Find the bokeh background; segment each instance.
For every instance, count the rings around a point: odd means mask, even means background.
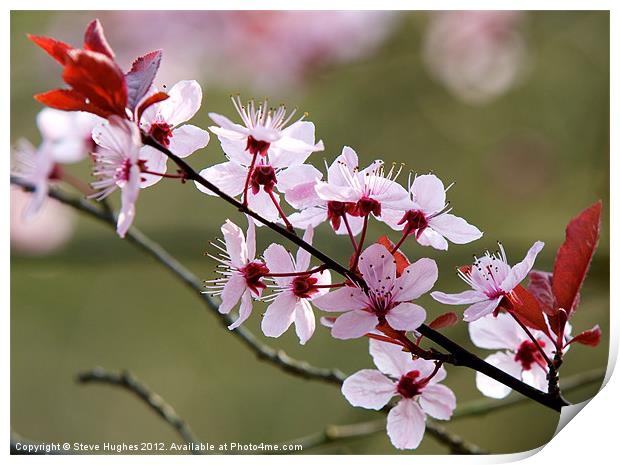
[[[440,276],[437,288],[450,291],[462,288],[452,269],[501,239],[514,264],[536,239],[547,243],[535,266],[549,271],[569,219],[599,198],[605,202],[602,237],[572,325],[579,331],[600,323],[604,337],[598,348],[576,347],[567,355],[562,377],[607,365],[609,325],[609,15],[604,12],[555,12],[509,13],[352,12],[348,13],[208,12],[13,12],[11,32],[11,143],[21,137],[40,142],[34,119],[40,108],[31,95],[61,84],[59,67],[26,39],[26,33],[47,34],[77,45],[87,21],[99,16],[122,65],[127,68],[133,55],[163,47],[164,59],[157,83],[171,85],[181,79],[198,79],[206,95],[193,124],[208,127],[207,110],[233,115],[228,96],[234,92],[281,101],[309,112],[327,151],[312,156],[319,168],[348,144],[359,152],[362,164],[377,157],[406,164],[417,173],[434,172],[447,182],[457,181],[449,195],[456,212],[486,232],[480,241],[441,252],[409,243],[405,249],[410,258],[428,256],[438,260]],[[344,424],[379,418],[381,414],[351,407],[335,387],[292,377],[256,359],[166,271],[96,221],[80,217],[68,219],[68,232],[52,245],[45,245],[51,231],[48,221],[25,237],[15,216],[12,241],[11,290],[11,427],[23,436],[46,441],[123,442],[177,440],[172,430],[136,399],[119,389],[76,385],[75,373],[88,368],[129,369],[169,401],[204,442],[278,443],[320,431],[326,424]],[[191,185],[163,181],[141,195],[136,224],[203,279],[212,278],[214,263],[203,255],[225,219],[242,220],[221,201],[201,194]],[[537,405],[528,403],[486,416],[449,422],[446,427],[494,453],[526,451],[547,442],[555,430],[558,416]],[[325,328],[319,328],[306,347],[299,346],[293,332],[269,343],[316,365],[337,367],[348,373],[371,365],[365,340],[345,342],[332,339]],[[323,447],[317,453],[395,453],[384,433]],[[462,404],[480,398],[471,370],[451,367],[447,381]],[[349,244],[345,236],[335,240],[324,224],[317,234],[317,245],[345,262]],[[224,160],[215,137],[209,146],[187,160],[198,169]],[[468,339],[465,323],[444,332],[485,357]],[[445,453],[445,449],[427,435],[417,453]],[[600,386],[594,385],[567,395],[572,402],[590,398]],[[423,302],[432,317],[446,310],[427,298]],[[260,306],[247,325],[259,335]],[[88,181],[87,162],[69,169]],[[278,239],[263,230],[259,237],[262,247]],[[387,231],[382,225],[372,224],[372,237]],[[53,216],[58,223],[66,215],[59,211]]]

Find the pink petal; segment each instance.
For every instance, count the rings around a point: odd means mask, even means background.
[[[446,201],[445,188],[443,183],[437,176],[430,174],[416,177],[411,188],[414,202],[427,214],[431,214],[440,211],[445,207]]]
[[[469,332],[472,342],[478,347],[485,349],[506,349],[515,350],[521,342],[520,332],[522,330],[511,316],[505,313],[500,313],[496,318],[492,315],[488,315],[470,323],[469,326]]]
[[[451,390],[445,386],[436,384],[430,384],[425,387],[422,392],[419,401],[424,412],[433,417],[440,420],[449,420],[456,406],[456,398],[452,390]]]
[[[143,146],[140,150],[139,157],[141,161],[145,162],[146,168],[150,171],[165,174],[167,169],[167,163],[168,157],[157,149],[149,146]],[[140,176],[142,180],[140,184],[141,189],[154,185],[162,179],[162,176],[154,175],[142,172]]]
[[[522,373],[522,378],[524,382],[531,386],[544,392],[548,392],[548,388],[547,371],[537,364],[533,364],[530,370],[524,370]]]
[[[317,280],[316,286],[327,286],[332,284],[331,277],[331,272],[328,270],[324,270],[320,272],[312,274]],[[312,302],[319,297],[328,293],[329,289],[325,287],[319,288],[317,293],[313,295],[310,299]]]
[[[454,294],[447,294],[442,292],[436,291],[431,293],[431,296],[437,301],[444,304],[453,305],[470,304],[479,302],[484,300],[488,300],[488,297],[484,294],[474,290],[468,290],[460,293]]]
[[[253,218],[246,214],[246,216],[248,223],[247,236],[246,240],[247,254],[247,258],[249,262],[255,259],[256,251],[256,243],[255,224]]]
[[[294,265],[290,254],[282,245],[273,243],[265,251],[263,255],[265,260],[265,263],[271,273],[291,273],[295,271]],[[288,277],[276,277],[275,280],[279,286],[286,286],[291,282],[292,278]]]
[[[122,187],[121,200],[121,207],[117,221],[117,234],[123,239],[134,220],[135,216],[135,206],[139,193],[139,187],[140,171],[137,165],[133,165],[130,169],[129,179],[126,184]]]
[[[354,175],[356,170],[359,166],[358,157],[356,153],[352,148],[345,146],[340,154],[330,166],[328,169],[328,183],[335,186],[345,186],[349,185],[347,178]]]
[[[221,295],[221,304],[218,309],[220,313],[225,314],[229,313],[237,304],[246,290],[247,290],[244,277],[238,273],[233,273],[225,285]]]
[[[288,216],[289,220],[294,227],[306,230],[309,226],[316,227],[327,219],[327,211],[325,208],[311,207],[303,210],[297,213],[294,213]]]
[[[338,339],[351,339],[360,337],[374,330],[376,325],[378,324],[378,320],[376,316],[370,312],[359,310],[352,310],[354,311],[347,312],[338,317],[332,329],[332,336]]]
[[[456,244],[465,244],[481,238],[483,234],[478,228],[468,223],[462,218],[446,213],[445,213],[433,218],[429,222],[432,229],[452,242]]]
[[[292,293],[285,291],[278,296],[268,307],[261,323],[261,328],[265,336],[272,337],[279,337],[288,329],[295,319],[295,310],[298,299]]]
[[[401,347],[397,345],[379,341],[374,339],[370,339],[369,346],[369,351],[377,368],[383,373],[392,377],[398,379],[403,375],[413,370],[412,365],[412,354],[403,351]]]
[[[226,245],[226,250],[230,256],[231,262],[235,267],[241,267],[247,263],[248,259],[248,254],[244,236],[242,230],[228,219],[225,223],[221,228]]]
[[[210,139],[210,136],[208,132],[191,124],[186,124],[173,130],[172,137],[170,140],[170,150],[176,155],[182,158],[184,158],[194,153],[194,152],[207,146]]]
[[[430,246],[438,250],[448,250],[448,243],[444,237],[432,229],[427,227],[422,233],[417,240],[420,245],[426,246]]]
[[[505,397],[511,392],[511,388],[477,371],[476,376],[476,385],[482,394],[488,397],[500,399]],[[514,354],[502,352],[498,352],[489,356],[484,361],[502,370],[520,380],[522,368],[520,363],[514,361]]]
[[[269,150],[269,159],[272,166],[282,168],[304,162],[311,153],[317,150],[323,150],[322,145],[315,146],[315,128],[313,123],[305,121],[298,121],[281,131],[281,138],[275,146]],[[288,140],[298,141],[295,150],[291,151],[289,145]],[[284,138],[284,143],[281,142]]]
[[[360,196],[358,192],[350,187],[334,185],[334,184],[322,182],[318,182],[315,186],[315,191],[320,198],[327,201],[356,202],[359,200]]]
[[[433,287],[438,277],[438,269],[434,260],[427,258],[422,258],[408,266],[402,273],[400,277],[396,279],[394,287],[394,299],[401,301],[407,301],[419,298]]]
[[[313,300],[313,304],[323,311],[334,312],[343,312],[363,309],[367,304],[367,300],[366,296],[362,290],[356,287],[350,287],[346,286],[330,292]]]
[[[316,184],[315,180],[310,182],[298,184],[285,191],[285,199],[293,208],[300,209],[307,209],[319,205],[323,205],[326,203],[317,195],[315,188]],[[323,207],[322,211],[326,213],[326,209]],[[278,189],[282,192],[281,185]]]
[[[295,270],[299,272],[308,270],[310,264],[311,258],[311,254],[304,249],[300,247],[297,252],[296,259],[296,266]],[[313,239],[314,229],[310,226],[304,233],[303,239],[306,243],[311,244]]]
[[[361,255],[359,261],[359,269],[364,279],[370,288],[374,290],[393,283],[396,277],[396,267],[394,258],[390,252],[382,244],[373,244],[364,250]]]
[[[386,315],[386,320],[394,329],[406,331],[412,331],[418,328],[424,321],[426,317],[426,311],[421,306],[411,303],[401,303],[388,311]]]
[[[269,221],[276,221],[279,217],[279,213],[271,197],[262,189],[257,194],[253,194],[249,188],[248,193],[248,207],[253,211],[257,213]],[[274,193],[275,198],[278,203],[280,202],[280,196]],[[258,222],[256,226],[262,226],[262,223]]]
[[[166,122],[172,126],[176,126],[190,120],[200,108],[202,99],[202,91],[200,86],[196,80],[185,80],[177,82],[168,92],[169,98],[163,101],[159,105],[159,110],[161,115]]]
[[[413,399],[402,399],[397,405],[390,410],[387,420],[387,432],[393,445],[398,449],[414,449],[418,447],[423,437],[425,429],[425,414]]]
[[[532,268],[538,253],[544,248],[544,243],[538,240],[529,250],[524,260],[512,267],[508,275],[501,284],[501,288],[505,291],[508,292],[515,288],[528,274]]]
[[[247,170],[240,165],[234,162],[226,162],[212,166],[201,171],[200,175],[227,194],[234,197],[242,193],[247,174]],[[217,195],[199,183],[195,182],[197,189],[204,193],[214,196]]]
[[[243,294],[241,298],[241,303],[239,311],[239,316],[235,322],[228,326],[228,330],[234,330],[246,321],[250,317],[252,310],[252,300],[251,295],[249,290],[246,290]]]
[[[341,389],[344,396],[352,406],[378,410],[385,406],[395,394],[395,383],[377,370],[365,369],[357,372],[347,378],[344,382]]]
[[[246,167],[246,173],[251,161],[252,157],[248,151],[246,151],[247,139],[245,136],[240,139],[231,139],[218,135],[218,139],[222,149],[230,161],[233,161]]]
[[[503,295],[494,299],[489,300],[476,303],[467,308],[464,313],[464,321],[468,322],[472,322],[489,314],[493,312],[498,306],[503,297]]]
[[[300,299],[300,300],[295,309],[295,329],[301,345],[304,345],[311,337],[315,331],[316,323],[314,314],[310,303],[305,299]]]

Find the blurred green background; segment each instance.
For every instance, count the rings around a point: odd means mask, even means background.
[[[456,212],[486,232],[480,241],[441,252],[409,243],[404,249],[411,259],[426,255],[437,260],[441,274],[436,288],[449,291],[463,289],[452,269],[501,239],[512,263],[520,260],[535,239],[547,242],[535,267],[549,271],[569,219],[600,198],[604,203],[603,233],[573,326],[578,332],[600,323],[604,341],[595,349],[577,346],[567,354],[562,377],[607,365],[609,324],[609,15],[604,12],[527,12],[521,29],[527,43],[528,73],[520,83],[486,105],[466,105],[429,76],[420,53],[428,17],[427,13],[401,13],[391,34],[375,53],[361,60],[317,71],[301,88],[271,92],[271,97],[308,110],[327,151],[313,156],[318,167],[338,154],[344,144],[357,149],[362,165],[379,156],[388,161],[404,162],[419,174],[431,170],[447,182],[456,181],[449,195]],[[47,441],[126,442],[177,440],[172,430],[136,399],[120,389],[75,384],[76,372],[99,365],[114,370],[127,368],[169,401],[204,442],[277,443],[310,434],[330,424],[345,424],[382,417],[378,413],[351,407],[334,386],[300,380],[254,358],[208,311],[161,267],[93,220],[80,218],[74,238],[61,250],[45,257],[12,256],[11,270],[11,427],[28,438]],[[176,256],[200,278],[211,279],[215,263],[202,255],[226,218],[242,223],[241,217],[216,198],[204,196],[191,185],[163,182],[141,193],[136,225]],[[38,144],[39,137],[33,120],[40,108],[31,95],[60,85],[60,68],[24,37],[26,33],[47,34],[52,28],[57,37],[78,45],[85,24],[98,13],[13,12],[11,34],[11,143],[23,136]],[[523,451],[545,444],[555,430],[558,416],[542,407],[529,403],[496,414],[444,423],[448,429],[495,453]],[[337,367],[348,373],[372,366],[365,339],[346,342],[333,339],[321,326],[305,347],[299,346],[292,331],[268,343],[319,366]],[[192,124],[208,127],[207,110],[232,115],[228,94],[238,90],[220,82],[203,81],[200,75],[178,75],[177,79],[199,79],[206,93],[202,108]],[[317,453],[395,453],[384,433],[323,447]],[[459,403],[481,398],[474,385],[474,372],[449,366],[446,384],[455,390]],[[324,224],[316,235],[319,247],[343,261],[348,258],[348,239],[334,239]],[[215,137],[208,147],[187,159],[197,169],[224,160]],[[489,354],[469,343],[465,323],[444,332],[482,356]],[[445,453],[445,449],[427,436],[416,453]],[[591,386],[566,396],[574,402],[590,398],[599,387]],[[431,318],[446,310],[428,298],[422,300]],[[261,306],[256,307],[248,326],[259,336]],[[262,247],[278,239],[269,232],[260,230],[259,241]],[[218,46],[187,37],[188,47]],[[104,27],[123,13],[103,13]],[[87,163],[71,169],[88,180]],[[382,225],[374,223],[371,238],[387,231]],[[144,52],[155,47],[144,43]]]

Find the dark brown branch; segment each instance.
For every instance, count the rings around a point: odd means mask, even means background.
[[[195,437],[189,426],[161,396],[154,392],[128,372],[124,371],[120,373],[113,373],[101,368],[97,368],[77,374],[77,381],[82,384],[98,383],[124,388],[135,395],[144,402],[159,416],[174,429],[190,448],[191,452],[195,454],[200,454],[200,443]]]
[[[464,366],[480,372],[547,407],[557,411],[568,404],[562,397],[551,395],[534,388],[516,378],[489,364],[461,346],[423,323],[417,331],[449,352],[448,356],[435,352],[437,357],[445,362],[460,366]],[[273,222],[267,220],[234,198],[225,193],[215,185],[204,178],[182,159],[160,144],[148,134],[143,133],[143,143],[157,149],[169,157],[185,175],[186,179],[195,181],[215,194],[242,212],[247,214],[274,231],[308,252],[323,263],[329,268],[354,282],[364,288],[368,287],[362,278],[299,237],[294,233]]]

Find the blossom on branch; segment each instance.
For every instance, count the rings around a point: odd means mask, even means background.
[[[502,304],[521,305],[521,299],[517,293],[517,288],[533,267],[536,257],[544,246],[543,242],[537,241],[529,250],[524,260],[512,267],[508,263],[503,246],[499,243],[499,252],[491,254],[487,251],[483,257],[479,258],[475,257],[473,265],[459,269],[458,274],[473,289],[456,294],[448,294],[437,291],[430,293],[432,297],[439,302],[450,305],[473,304],[464,311],[464,321],[471,322],[492,313]]]
[[[401,346],[370,339],[370,353],[378,370],[370,369],[363,369],[348,377],[343,383],[342,392],[345,397],[353,406],[376,410],[382,409],[394,396],[401,398],[396,405],[390,409],[387,420],[387,433],[393,445],[399,449],[414,449],[418,447],[424,435],[427,415],[440,420],[449,420],[456,406],[456,397],[450,389],[439,383],[447,377],[445,369],[432,361],[420,359],[413,360],[411,354],[401,350]]]
[[[223,277],[210,281],[211,289],[205,293],[220,296],[222,302],[218,309],[220,313],[227,314],[241,301],[238,319],[228,327],[232,331],[247,320],[251,314],[252,308],[252,294],[256,298],[260,298],[266,286],[263,279],[270,271],[262,260],[256,260],[255,224],[251,217],[247,216],[248,224],[247,234],[245,238],[241,229],[228,219],[221,229],[225,241],[220,241],[225,248],[217,244],[211,244],[221,252],[216,256],[209,254],[209,256],[220,263],[218,272]]]
[[[409,301],[417,299],[432,288],[438,276],[438,270],[435,261],[424,257],[406,267],[398,278],[395,258],[384,245],[374,243],[362,253],[359,260],[359,269],[368,288],[367,292],[357,286],[347,286],[315,299],[314,303],[319,309],[330,312],[344,312],[336,320],[332,329],[332,336],[339,339],[348,339],[357,338],[373,331],[377,325],[386,322],[395,330],[413,331],[423,323],[426,317],[426,311],[420,306]]]
[[[481,238],[483,232],[463,219],[450,213],[451,209],[449,204],[446,200],[446,189],[440,179],[433,174],[416,176],[409,190],[409,196],[396,208],[385,208],[382,218],[389,226],[396,230],[402,230],[404,236],[415,235],[416,240],[422,245],[441,250],[448,250],[448,245],[447,239],[456,244],[465,244]]]
[[[316,324],[315,318],[311,304],[314,300],[327,292],[327,288],[331,285],[331,273],[327,270],[316,272],[308,271],[312,254],[300,247],[295,258],[280,244],[271,244],[264,253],[265,262],[273,278],[275,292],[264,300],[271,302],[260,325],[264,334],[269,337],[280,337],[294,322],[297,335],[301,344],[305,344],[314,333]],[[313,228],[308,228],[303,237],[304,241],[311,244],[313,236]]]
[[[107,122],[97,127],[93,132],[93,138],[99,147],[95,155],[95,163],[92,174],[98,179],[90,185],[99,192],[92,196],[98,200],[104,199],[118,188],[121,188],[121,209],[118,216],[117,225],[117,234],[123,238],[133,222],[135,215],[135,205],[142,182],[147,182],[142,178],[141,170],[148,166],[149,161],[140,158],[141,140],[140,132],[137,126],[133,123],[116,116],[111,116]]]
[[[547,376],[549,369],[544,357],[537,346],[515,320],[512,316],[506,313],[501,313],[495,317],[490,314],[469,324],[469,333],[473,343],[479,348],[501,350],[485,358],[486,362],[544,392],[548,392],[548,383]],[[476,376],[476,384],[479,390],[486,396],[496,398],[506,397],[511,391],[509,387],[477,371]],[[532,334],[536,340],[538,345],[545,353],[549,359],[553,359],[555,351],[555,341],[544,332],[532,330]],[[567,334],[564,338],[568,339],[571,329],[569,324],[566,329]]]

